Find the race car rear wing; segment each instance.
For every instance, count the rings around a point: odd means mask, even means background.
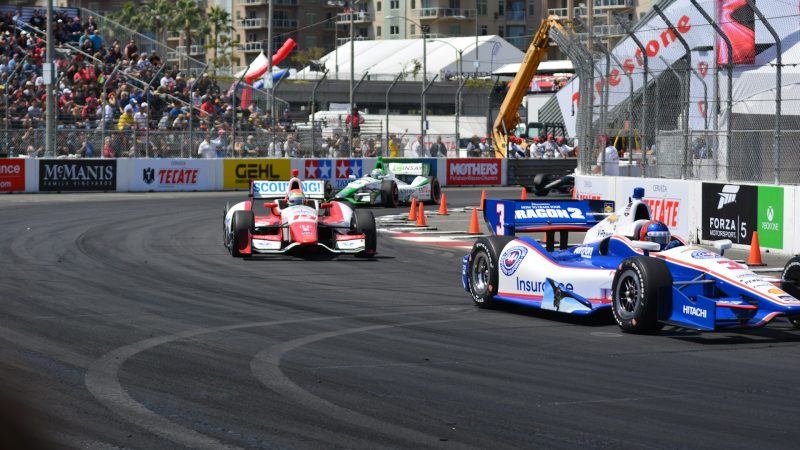
[[[615,202],[603,200],[563,200],[551,201],[529,200],[507,200],[487,199],[485,203],[484,218],[492,233],[499,235],[514,235],[519,232],[534,232],[539,231],[547,233],[549,245],[552,241],[552,232],[586,231],[603,220],[614,211]]]
[[[400,163],[394,162],[387,164],[388,168],[388,172],[398,175],[405,175],[426,176],[430,175],[431,168],[430,164],[422,163]]]
[[[285,197],[289,189],[290,181],[258,180],[253,180],[250,187],[250,197],[256,199],[276,199]],[[324,200],[326,197],[326,191],[325,180],[305,180],[301,182],[302,190],[306,198]]]

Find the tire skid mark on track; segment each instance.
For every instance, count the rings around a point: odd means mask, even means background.
[[[311,393],[290,380],[279,367],[284,354],[306,345],[327,339],[358,333],[391,328],[453,322],[468,320],[459,318],[455,319],[429,320],[404,323],[368,326],[327,332],[307,336],[275,345],[257,354],[250,363],[251,371],[260,382],[273,391],[286,395],[299,404],[347,424],[370,429],[375,432],[391,435],[392,438],[422,446],[432,446],[438,444],[441,437],[434,436],[410,429],[371,417],[330,402]],[[460,448],[471,448],[458,443]]]
[[[173,334],[155,337],[136,342],[110,351],[91,363],[85,377],[85,384],[88,390],[98,401],[123,419],[153,434],[190,448],[239,448],[225,445],[218,440],[185,427],[157,414],[132,398],[122,386],[119,379],[119,373],[123,364],[135,355],[165,344],[206,334],[250,328],[333,320],[370,318],[430,312],[430,307],[400,312],[343,316],[328,316],[247,323],[208,328],[193,329]],[[468,319],[449,319],[442,322]],[[423,323],[432,323],[438,321],[427,321]],[[378,325],[384,329],[387,325]]]

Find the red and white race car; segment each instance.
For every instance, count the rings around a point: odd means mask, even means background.
[[[248,257],[254,254],[279,254],[306,249],[323,249],[336,254],[353,254],[360,257],[371,257],[377,252],[377,234],[374,216],[371,211],[354,209],[345,202],[325,202],[326,185],[323,180],[300,181],[293,172],[294,177],[288,181],[253,180],[247,200],[224,209],[224,244],[233,257]]]

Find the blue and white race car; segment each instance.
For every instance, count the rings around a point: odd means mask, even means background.
[[[590,314],[610,308],[621,330],[636,333],[656,332],[666,324],[697,330],[714,330],[759,327],[782,315],[800,328],[800,257],[794,257],[787,264],[780,279],[765,278],[744,265],[704,248],[689,245],[679,237],[671,235],[665,224],[651,220],[649,206],[643,201],[644,189],[636,188],[629,204],[621,212],[613,212],[614,202],[595,200],[534,201],[522,200],[486,200],[484,218],[495,235],[478,239],[463,260],[463,285],[478,307],[490,307],[500,300],[572,314]],[[520,231],[535,231],[547,233],[546,248],[530,237],[514,237]],[[586,231],[582,245],[567,246],[568,232]],[[715,248],[722,253],[732,245],[729,240],[715,242]],[[555,232],[559,233],[559,250],[555,249]]]

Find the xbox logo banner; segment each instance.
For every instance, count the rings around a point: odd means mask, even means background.
[[[783,249],[784,205],[784,188],[773,186],[758,186],[757,213],[757,230],[759,234],[760,246],[779,249]]]

